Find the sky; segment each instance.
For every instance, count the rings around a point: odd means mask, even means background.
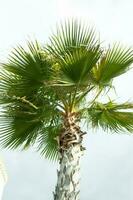
[[[54,29],[57,23],[67,18],[75,17],[81,19],[94,26],[101,37],[101,39],[105,45],[111,43],[118,41],[125,45],[133,46],[133,28],[132,24],[133,14],[133,0],[51,0],[47,1],[43,0],[0,0],[0,60],[2,61],[6,59],[8,54],[15,45],[25,43],[27,38],[36,38],[43,43],[47,42],[49,36]],[[87,130],[88,134],[85,138],[85,145],[87,149],[83,158],[82,157],[81,174],[82,178],[81,185],[81,200],[133,200],[133,192],[132,188],[133,184],[133,136],[122,134],[108,134],[100,130],[96,133],[92,133],[92,130]],[[4,190],[3,199],[1,200],[52,200],[52,192],[56,183],[56,178],[57,164],[51,162],[46,160],[37,153],[35,153],[33,148],[25,152],[21,152],[5,150],[1,150],[1,156],[3,157],[8,175],[8,182]],[[125,101],[129,99],[133,99],[133,91],[132,87],[133,79],[133,70],[131,70],[126,74],[121,76],[114,81],[116,88],[118,101]]]

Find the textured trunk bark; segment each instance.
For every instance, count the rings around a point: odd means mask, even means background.
[[[79,196],[80,190],[79,186],[80,178],[80,159],[84,149],[82,146],[82,142],[83,136],[85,133],[81,131],[79,126],[77,124],[77,114],[75,113],[70,113],[65,116],[64,117],[64,123],[62,129],[62,131],[58,139],[59,140],[60,160],[60,168],[57,175],[57,184],[54,195],[54,200],[80,200]]]
[[[79,196],[80,190],[79,186],[80,176],[80,159],[82,154],[81,147],[79,144],[77,144],[74,146],[69,147],[66,151],[64,151],[61,157],[60,169],[58,172],[58,179],[56,188],[54,196],[54,200],[79,200]]]

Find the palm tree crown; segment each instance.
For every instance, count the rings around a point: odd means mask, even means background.
[[[65,24],[58,27],[56,33],[51,36],[48,44],[44,46],[39,44],[37,41],[31,42],[27,42],[27,47],[18,46],[12,51],[7,63],[2,64],[0,80],[0,102],[2,110],[0,117],[0,142],[4,147],[15,148],[21,146],[25,149],[36,142],[38,150],[48,158],[53,159],[57,159],[58,145],[58,137],[62,129],[63,117],[69,113],[76,113],[77,117],[80,121],[84,120],[92,127],[101,127],[106,130],[116,131],[114,132],[126,131],[133,132],[133,103],[127,102],[118,104],[110,99],[104,103],[98,102],[101,94],[107,95],[109,90],[113,87],[113,82],[114,78],[128,71],[133,61],[133,49],[125,47],[117,43],[104,49],[96,35],[94,29],[86,26],[75,20],[71,21],[66,21]]]

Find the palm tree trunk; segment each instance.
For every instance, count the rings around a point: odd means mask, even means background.
[[[80,160],[82,153],[81,148],[79,144],[77,144],[77,145],[69,147],[66,151],[64,151],[62,156],[60,165],[60,169],[58,172],[58,179],[55,194],[54,196],[54,200],[79,200],[79,196],[80,188],[79,190],[80,172]]]
[[[82,137],[84,133],[80,130],[80,128],[77,124],[76,116],[72,113],[68,115],[67,114],[67,118],[66,115],[64,121],[63,131],[60,135],[59,141],[60,143],[60,168],[58,172],[57,170],[57,184],[54,195],[54,200],[79,200],[80,186],[79,188],[80,176],[80,160],[82,153],[84,149],[82,146]]]

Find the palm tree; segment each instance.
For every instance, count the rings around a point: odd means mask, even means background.
[[[7,62],[2,65],[0,85],[0,101],[1,105],[0,126],[0,141],[3,146],[11,149],[15,149],[19,147],[26,149],[32,145],[36,144],[37,149],[47,158],[59,161],[60,167],[58,173],[58,178],[56,188],[54,194],[54,200],[79,200],[79,183],[80,159],[85,149],[82,144],[84,134],[87,134],[80,127],[81,123],[86,123],[91,128],[97,128],[102,127],[105,131],[122,132],[133,132],[133,103],[130,102],[118,103],[110,99],[110,91],[114,89],[113,79],[126,72],[130,67],[133,62],[133,49],[125,47],[117,43],[104,49],[93,28],[87,26],[76,20],[71,20],[64,23],[57,27],[56,33],[51,36],[48,43],[43,46],[36,41],[32,42],[28,40],[26,48],[19,45],[12,51]],[[103,103],[103,96],[106,97]]]

